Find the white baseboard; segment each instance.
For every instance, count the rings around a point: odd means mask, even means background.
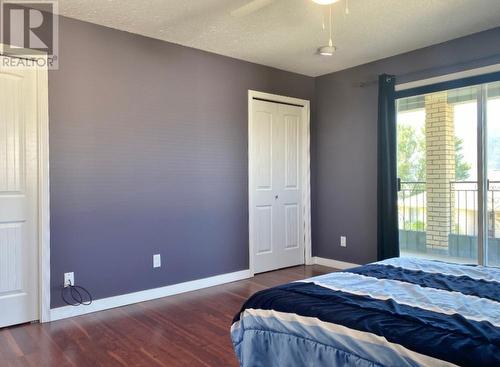
[[[360,266],[361,265],[357,264],[341,261],[330,259],[318,257],[314,257],[314,264],[330,267],[342,270]]]
[[[239,271],[186,282],[163,287],[147,290],[106,298],[100,299],[93,301],[91,305],[85,306],[67,306],[56,308],[50,310],[50,321],[54,321],[62,319],[123,306],[173,295],[196,290],[250,278],[251,274],[250,270]]]

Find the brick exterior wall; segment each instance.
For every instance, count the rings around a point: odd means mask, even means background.
[[[426,134],[426,170],[427,192],[427,246],[448,249],[448,237],[450,229],[450,214],[453,210],[454,201],[450,196],[450,181],[455,181],[455,138],[453,112],[453,106],[447,103],[447,92],[439,92],[425,96],[426,120],[425,124]]]

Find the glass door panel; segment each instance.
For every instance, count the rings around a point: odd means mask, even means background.
[[[467,263],[477,263],[478,245],[478,233],[477,132],[477,87],[473,86],[405,98],[397,99],[397,149],[399,188],[398,203],[400,248],[401,256],[418,256]]]
[[[487,84],[486,129],[487,133],[487,186],[488,190],[487,195],[487,234],[487,265],[496,266],[500,266],[500,82]]]

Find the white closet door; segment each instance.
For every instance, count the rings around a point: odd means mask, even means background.
[[[37,134],[36,70],[18,69],[2,67],[4,56],[0,56],[0,327],[32,321],[38,319],[38,257],[37,234],[37,183],[38,179]]]
[[[250,124],[251,143],[250,172],[251,200],[250,204],[251,228],[250,240],[254,251],[254,269],[256,273],[263,272],[304,263],[304,244],[301,193],[301,137],[302,109],[299,107],[276,103],[254,100],[252,107],[252,120]]]

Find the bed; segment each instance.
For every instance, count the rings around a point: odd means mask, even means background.
[[[231,336],[236,354],[241,366],[420,366],[500,366],[500,269],[412,258],[395,258],[291,283],[258,292],[248,299],[234,319],[231,329]]]

